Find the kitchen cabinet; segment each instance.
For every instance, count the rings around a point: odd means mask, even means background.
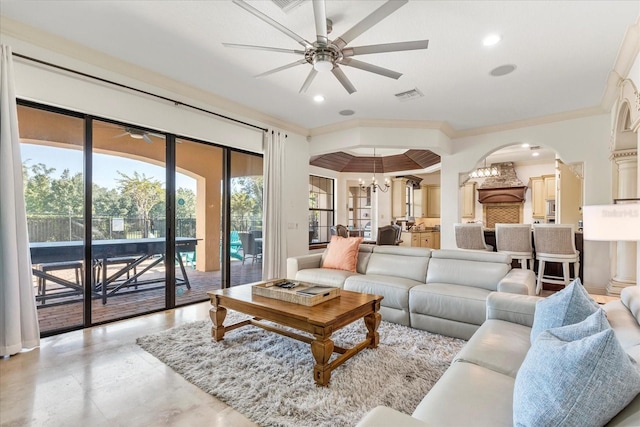
[[[543,177],[544,181],[545,195],[545,200],[555,200],[556,198],[556,182],[555,175],[544,175]]]
[[[422,195],[422,211],[424,217],[433,218],[440,218],[440,186],[436,185],[426,185],[421,187]]]
[[[476,200],[475,196],[476,188],[476,182],[468,182],[463,186],[462,193],[462,218],[475,218],[475,204]]]
[[[411,232],[402,232],[401,237],[402,241],[401,246],[421,247],[435,249],[440,249],[440,231],[413,231]]]
[[[537,218],[544,219],[546,211],[545,190],[545,185],[543,177],[530,177],[530,186],[532,193],[532,217]]]
[[[392,217],[394,218],[405,217],[407,213],[406,189],[408,180],[405,178],[392,178]]]

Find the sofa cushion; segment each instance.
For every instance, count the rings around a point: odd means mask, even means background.
[[[322,266],[323,268],[343,270],[352,272],[356,272],[357,263],[359,251],[359,246],[363,239],[362,237],[350,237],[346,238],[339,236],[332,236],[330,243],[327,248]]]
[[[379,295],[384,297],[381,303],[384,306],[395,308],[402,309],[408,312],[409,304],[409,289],[421,283],[414,280],[398,277],[382,275],[367,274],[363,275],[351,276],[345,280],[344,289],[356,292]]]
[[[603,310],[599,310],[579,323],[543,331],[534,342],[516,376],[513,398],[514,425],[520,426],[556,425],[603,426],[633,400],[640,391],[640,373],[637,366],[622,349],[607,321]]]
[[[392,246],[376,246],[369,259],[366,271],[366,275],[384,275],[410,279],[424,284],[430,259],[431,250],[426,248],[419,248]]]
[[[541,300],[536,305],[536,309],[531,332],[531,342],[533,343],[538,335],[546,329],[555,328],[580,322],[599,309],[599,305],[591,299],[578,278],[575,280],[564,289]]]
[[[295,279],[304,282],[319,284],[322,285],[338,287],[342,288],[346,279],[351,276],[358,275],[358,273],[354,273],[349,271],[323,268],[313,268],[309,269],[304,269],[297,271]]]
[[[497,285],[511,269],[511,257],[500,253],[458,250],[439,250],[432,252],[428,270],[426,282],[448,283],[458,285],[479,287],[491,291],[497,291]]]
[[[428,284],[416,286],[411,289],[409,293],[409,309],[411,313],[418,313],[451,320],[478,325],[480,325],[486,320],[486,300],[490,291],[480,288],[443,283],[428,283]]]
[[[453,360],[473,363],[515,378],[518,370],[524,359],[530,347],[530,327],[502,320],[490,319],[483,324]]]
[[[514,378],[477,365],[463,362],[454,362],[422,400],[413,413],[414,417],[426,422],[433,426],[444,427],[459,427],[464,426],[485,427],[508,426],[512,424],[512,399],[504,397],[513,395]]]
[[[622,290],[621,295],[621,300],[623,304],[627,307],[629,311],[635,318],[636,322],[640,323],[640,286],[628,286]]]
[[[614,330],[621,345],[627,352],[633,347],[640,345],[640,327],[636,319],[623,303],[622,301],[612,301],[603,306],[610,324]],[[640,362],[639,358],[635,359]]]

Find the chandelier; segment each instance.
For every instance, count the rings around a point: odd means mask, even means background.
[[[378,184],[376,177],[376,160],[375,147],[373,150],[373,175],[370,184],[367,185],[363,179],[359,180],[361,191],[365,191],[369,186],[374,194],[378,189],[383,192],[387,192],[390,186],[388,178],[386,177],[383,185]]]
[[[486,158],[484,161],[484,167],[478,168],[472,172],[469,176],[471,178],[483,178],[499,176],[500,174],[497,167],[493,166],[487,167],[486,164]]]

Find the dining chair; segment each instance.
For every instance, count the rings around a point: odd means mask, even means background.
[[[576,250],[575,243],[575,229],[573,224],[534,224],[533,226],[536,257],[538,264],[536,294],[540,293],[543,282],[557,284],[567,285],[574,279],[579,276],[580,262],[580,253]],[[545,265],[549,262],[562,263],[563,276],[559,277],[550,275],[545,275]],[[570,274],[570,265],[573,264],[573,275]]]
[[[508,254],[514,259],[519,260],[521,268],[533,270],[533,258],[532,231],[531,224],[495,223],[496,246],[497,252]]]
[[[396,245],[397,239],[397,232],[396,228],[392,225],[384,225],[386,226],[379,227],[377,232],[376,245]]]
[[[456,223],[454,226],[456,244],[459,249],[472,250],[493,251],[493,247],[485,243],[484,232],[482,224],[476,223]]]
[[[336,232],[338,236],[345,237],[349,237],[349,232],[346,226],[339,224],[336,227]]]

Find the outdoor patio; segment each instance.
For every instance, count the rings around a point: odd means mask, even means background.
[[[133,286],[120,290],[107,298],[107,303],[103,304],[98,294],[92,301],[92,322],[99,323],[133,316],[165,308],[164,267],[160,264],[142,275],[145,280],[158,279],[157,283],[142,285],[137,289]],[[78,294],[69,296],[59,297],[55,294],[69,293],[69,289],[55,283],[47,282],[46,290],[47,298],[42,302],[40,297],[36,302],[41,333],[45,333],[81,325],[83,321],[83,310],[82,297]],[[207,291],[221,288],[221,271],[201,272],[186,265],[186,272],[191,289],[187,289],[185,285],[178,286],[176,293],[176,305],[184,305],[208,300]],[[260,281],[262,277],[262,263],[247,260],[243,265],[241,261],[231,260],[231,286]],[[75,271],[70,269],[51,272],[56,276],[75,283]],[[34,276],[34,294],[38,296],[38,281]],[[182,275],[180,268],[176,266],[176,277],[181,279]],[[119,267],[112,266],[109,269],[109,275]]]

